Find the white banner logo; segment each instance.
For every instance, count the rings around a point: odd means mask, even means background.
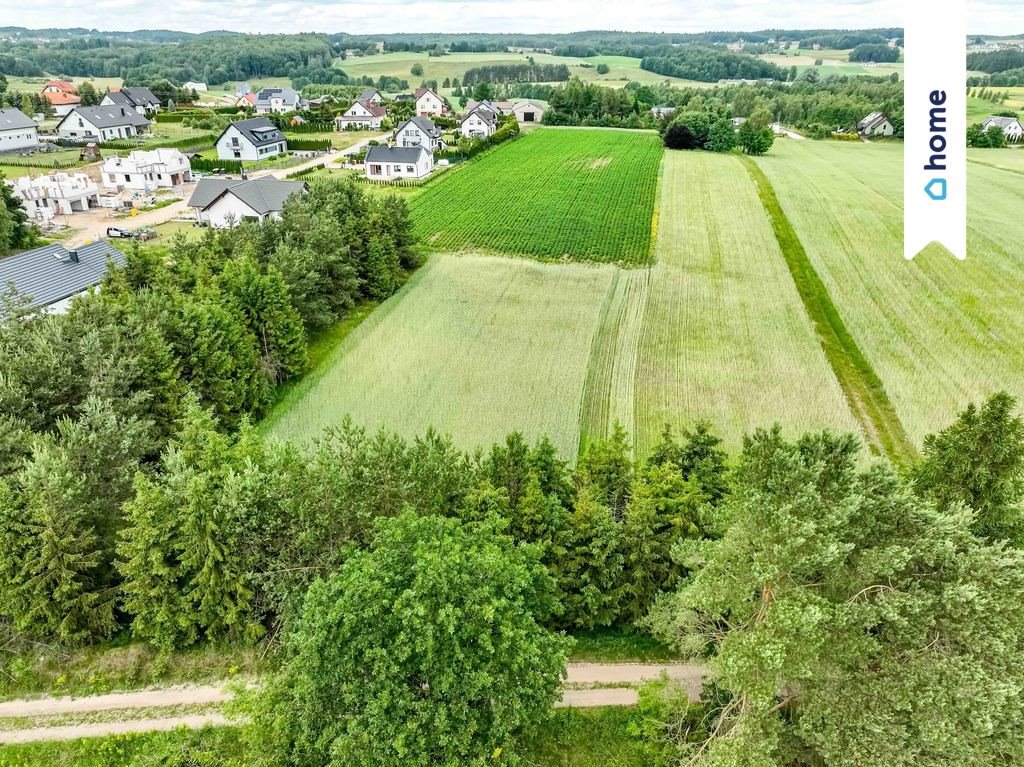
[[[908,0],[905,35],[905,94],[904,255],[911,260],[926,246],[938,242],[960,260],[966,259],[967,219],[966,91],[966,0],[950,0],[930,5]]]

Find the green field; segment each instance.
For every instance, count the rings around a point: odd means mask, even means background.
[[[942,252],[927,252],[908,264],[902,257],[902,146],[895,144],[845,144],[810,142],[779,142],[770,155],[757,161],[772,181],[783,207],[851,333],[880,378],[912,442],[919,446],[924,436],[946,425],[953,412],[1002,388],[1024,396],[1024,312],[1020,311],[1024,282],[1024,259],[1020,246],[1020,212],[1024,206],[1024,187],[1019,174],[970,163],[970,226],[968,259],[961,264]]]
[[[823,77],[832,75],[861,76],[889,76],[895,72],[903,79],[904,67],[903,61],[872,64],[853,62],[849,60],[850,50],[839,50],[825,49],[817,51],[806,49],[790,49],[783,53],[775,54],[766,54],[759,57],[785,68],[796,66],[799,72],[814,68]],[[819,58],[823,64],[816,66],[815,63]]]
[[[580,413],[592,342],[616,270],[611,266],[539,264],[530,260],[437,254],[404,287],[349,335],[320,368],[289,393],[265,424],[272,435],[308,444],[324,427],[340,424],[348,412],[358,424],[374,429],[383,425],[412,438],[433,427],[452,435],[461,447],[487,446],[517,429],[532,440],[547,433],[564,456],[575,456],[580,437]]]
[[[641,455],[656,441],[665,422],[681,428],[703,418],[711,422],[733,450],[739,448],[743,436],[755,427],[780,422],[793,431],[827,428],[856,432],[857,426],[814,333],[751,180],[737,158],[718,154],[666,152],[656,256],[637,354],[634,432]]]
[[[468,168],[437,184],[432,185],[409,203],[418,236],[437,250],[482,250],[547,259],[568,259],[641,264],[649,261],[658,169],[662,151],[660,139],[654,132],[572,129],[543,129],[530,133],[479,158]]]
[[[1024,147],[1013,147],[1001,149],[968,149],[968,161],[980,165],[991,166],[1018,173],[1024,174]]]

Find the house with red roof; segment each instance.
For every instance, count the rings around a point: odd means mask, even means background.
[[[387,109],[383,106],[377,105],[369,100],[357,100],[346,112],[335,119],[337,130],[356,129],[380,130],[383,120],[387,118]]]
[[[57,116],[64,117],[82,102],[74,85],[69,82],[61,80],[51,80],[43,86],[41,93],[53,107]]]

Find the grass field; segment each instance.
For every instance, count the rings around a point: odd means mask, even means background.
[[[970,212],[969,257],[963,264],[940,252],[927,252],[908,264],[902,257],[902,146],[894,144],[850,145],[826,142],[778,142],[770,155],[758,160],[842,317],[879,377],[913,443],[919,446],[924,436],[947,425],[957,410],[1002,388],[1024,396],[1024,314],[1020,310],[1020,297],[1024,292],[1024,260],[1020,247],[1020,212],[1024,203],[1024,187],[1018,174],[970,163]]]
[[[995,167],[1021,174],[1024,174],[1024,147],[1016,147],[993,150],[989,149],[968,149],[968,161],[977,164]]]
[[[831,75],[864,76],[888,76],[895,72],[903,79],[904,66],[903,62],[886,62],[873,65],[851,62],[849,58],[850,50],[840,50],[828,49],[816,51],[805,49],[790,49],[783,53],[763,55],[759,57],[785,68],[796,66],[799,72],[813,68],[823,77]],[[819,66],[814,65],[819,58],[823,63]]]
[[[433,426],[452,435],[461,447],[487,446],[517,429],[532,440],[546,433],[564,456],[574,457],[578,446],[580,413],[592,342],[616,270],[608,266],[539,264],[530,260],[436,254],[398,294],[370,316],[329,356],[324,365],[290,392],[265,422],[265,428],[276,437],[307,443],[350,413],[356,423],[373,429],[383,426],[412,438]]]
[[[429,188],[409,203],[416,232],[427,244],[439,250],[482,250],[547,259],[569,259],[642,264],[649,260],[661,141],[654,132],[571,129],[540,129],[475,160],[471,168]]]
[[[806,315],[753,184],[737,158],[707,153],[666,152],[655,266],[652,271],[637,354],[634,431],[639,454],[645,454],[667,422],[677,428],[703,419],[712,423],[731,449],[738,449],[745,432],[779,421],[792,431],[828,428],[856,431],[857,427]]]

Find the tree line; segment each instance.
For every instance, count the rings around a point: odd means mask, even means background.
[[[761,79],[786,80],[786,72],[778,66],[753,56],[729,52],[724,50],[692,46],[677,48],[671,47],[650,52],[641,61],[641,68],[661,75],[705,82],[717,82],[723,79]]]
[[[561,82],[570,80],[570,74],[568,66],[561,64],[543,64],[528,63],[524,64],[507,64],[476,67],[467,70],[462,79],[462,86],[474,86],[480,83],[500,84],[518,82]]]

